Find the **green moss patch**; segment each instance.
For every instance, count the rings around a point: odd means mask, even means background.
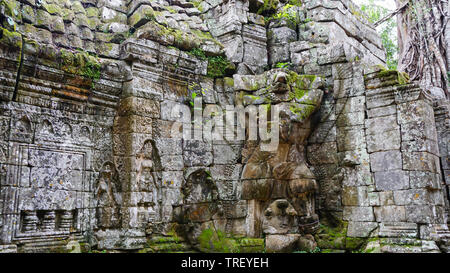
[[[328,226],[321,224],[319,230],[315,236],[315,239],[317,243],[319,248],[324,249],[345,249],[347,228],[348,224],[347,222],[342,222],[334,227]]]
[[[231,238],[227,238],[224,232],[210,228],[202,231],[198,239],[199,246],[201,251],[205,252],[224,253],[235,253],[239,252],[239,247],[235,240]]]
[[[21,49],[22,47],[22,37],[20,33],[8,30],[0,27],[0,44],[1,44],[12,49]]]
[[[101,69],[101,65],[98,58],[90,55],[84,52],[76,52],[76,53],[63,49],[60,52],[61,63],[60,61],[61,69],[69,73],[76,74],[88,78],[92,80],[98,80],[100,77]]]

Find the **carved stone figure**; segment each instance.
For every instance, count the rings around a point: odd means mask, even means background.
[[[254,92],[259,95],[259,99],[280,107],[280,120],[279,124],[280,140],[275,152],[261,150],[261,145],[247,144],[246,150],[251,151],[243,171],[242,178],[244,180],[243,197],[250,201],[250,206],[256,206],[256,210],[260,211],[249,215],[254,226],[250,229],[255,236],[260,236],[264,233],[276,234],[299,233],[313,233],[318,226],[318,217],[315,211],[315,193],[317,189],[317,183],[305,160],[305,147],[306,141],[311,131],[311,116],[319,106],[322,98],[323,91],[319,89],[322,85],[320,78],[310,77],[299,75],[294,72],[282,70],[272,70],[261,76],[248,76],[248,80],[267,82],[267,86]],[[263,214],[264,218],[260,219]]]
[[[112,228],[117,227],[120,221],[120,213],[118,205],[115,194],[117,191],[115,177],[114,165],[111,163],[105,163],[100,174],[95,191],[95,195],[97,200],[97,224],[99,228]]]

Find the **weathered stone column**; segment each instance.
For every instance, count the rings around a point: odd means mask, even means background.
[[[375,190],[370,197],[375,215],[374,219],[379,225],[378,233],[372,235],[387,238],[382,245],[381,251],[387,252],[404,251],[412,251],[425,252],[439,250],[433,242],[425,242],[439,233],[447,233],[444,193],[441,183],[441,173],[435,121],[432,104],[423,94],[421,89],[415,84],[407,84],[400,82],[401,76],[398,71],[376,71],[366,75],[367,103],[366,135],[368,139],[368,150],[370,154],[370,165],[375,181]],[[392,82],[398,83],[393,86]],[[411,238],[406,240],[400,238]]]

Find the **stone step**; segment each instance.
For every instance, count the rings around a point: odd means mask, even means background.
[[[141,253],[192,253],[193,251],[187,244],[181,243],[163,243],[159,244],[151,245],[139,251]]]
[[[155,236],[149,239],[148,239],[146,248],[138,252],[149,253],[192,253],[192,250],[189,245],[185,243],[183,239],[176,236]]]
[[[153,244],[172,243],[177,243],[185,241],[181,238],[176,236],[154,236],[149,239],[148,239],[147,243],[153,245]]]

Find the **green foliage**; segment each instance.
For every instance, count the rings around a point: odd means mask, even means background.
[[[100,77],[100,72],[101,66],[98,62],[88,60],[85,65],[82,69],[80,74],[83,76],[84,76],[93,80],[98,80]]]
[[[188,52],[188,53],[202,60],[207,60],[208,62],[207,72],[207,76],[213,78],[224,77],[227,69],[231,68],[232,64],[223,56],[206,56],[205,52],[199,48],[195,48]]]
[[[320,253],[323,251],[318,247],[317,246],[314,250],[310,251],[295,251],[292,253]]]
[[[299,22],[298,17],[297,11],[294,7],[296,6],[290,4],[286,4],[288,5],[283,6],[281,10],[271,17],[274,19],[283,19],[283,18],[295,24]]]
[[[381,37],[383,45],[386,50],[386,59],[387,65],[389,69],[396,69],[398,62],[398,46],[396,32],[397,24],[393,17],[387,21],[380,25],[378,31]],[[374,3],[374,0],[369,0],[369,4],[363,5],[361,7],[362,11],[369,17],[368,20],[373,23],[378,21],[390,13],[390,10],[383,7]]]
[[[278,68],[286,68],[290,66],[290,63],[288,62],[280,62],[276,64],[275,67]]]
[[[278,0],[264,0],[263,3],[263,4],[260,8],[257,13],[259,14],[263,14],[268,15],[273,14],[277,9],[280,3],[280,1]],[[283,7],[283,9],[287,6],[291,7],[294,6],[299,6],[299,8],[302,4],[302,0],[289,0],[288,4]]]
[[[257,13],[260,14],[264,14],[271,13],[275,12],[279,3],[279,0],[264,0],[263,6],[259,9]]]
[[[208,69],[207,76],[210,77],[214,78],[221,77],[225,76],[225,72],[229,67],[230,69],[230,63],[225,57],[221,56],[215,56],[213,57],[209,57],[208,60]]]

